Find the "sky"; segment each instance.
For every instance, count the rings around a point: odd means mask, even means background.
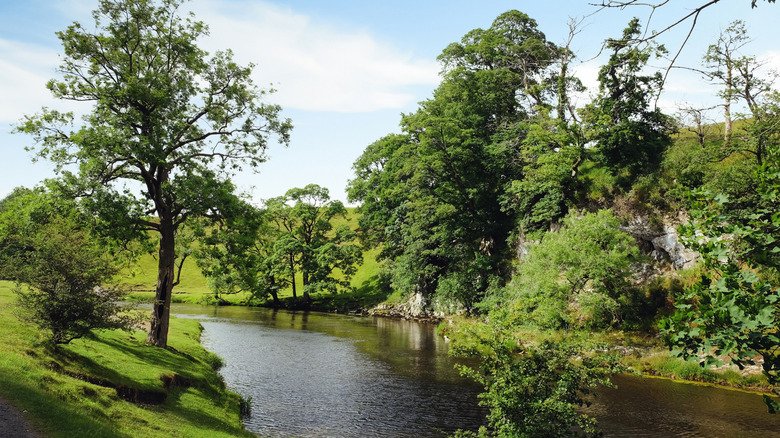
[[[261,165],[258,173],[244,171],[233,179],[241,191],[249,194],[256,202],[284,194],[288,189],[314,183],[329,189],[332,198],[346,202],[345,186],[353,176],[351,165],[368,145],[389,133],[398,132],[401,114],[415,112],[418,103],[431,97],[440,80],[437,57],[445,47],[475,28],[488,28],[497,15],[515,8],[533,17],[550,42],[565,44],[571,19],[583,20],[572,46],[578,58],[575,71],[592,93],[597,91],[596,73],[606,57],[598,52],[607,37],[618,37],[631,17],[638,16],[648,30],[660,31],[706,1],[702,0],[672,0],[651,16],[648,7],[603,10],[592,4],[601,0],[448,0],[387,1],[326,0],[191,0],[182,6],[208,25],[211,33],[197,43],[209,53],[231,48],[238,63],[255,65],[253,80],[259,87],[277,89],[265,101],[283,106],[283,116],[291,119],[294,126],[288,148],[272,142],[268,151],[269,160]],[[97,0],[0,0],[0,199],[19,186],[31,187],[55,175],[52,164],[42,161],[33,162],[33,154],[24,148],[33,145],[33,138],[11,131],[23,116],[38,113],[42,107],[83,112],[82,107],[53,99],[45,87],[47,80],[56,77],[62,51],[56,32],[77,21],[91,29]],[[678,58],[677,65],[698,68],[705,49],[732,20],[744,19],[753,40],[743,54],[757,56],[780,69],[780,49],[775,45],[780,6],[761,1],[758,8],[750,9],[750,0],[724,0],[702,11],[692,35]],[[712,104],[716,90],[689,71],[674,69],[659,104],[671,114],[684,102]],[[689,21],[658,37],[673,54],[679,49],[690,26]],[[659,59],[654,65],[667,65]]]

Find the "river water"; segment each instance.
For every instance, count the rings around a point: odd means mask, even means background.
[[[486,412],[478,406],[479,387],[459,375],[454,366],[457,362],[447,355],[448,342],[436,335],[434,325],[401,320],[237,307],[212,307],[175,305],[171,313],[200,320],[204,327],[203,345],[224,358],[226,363],[221,372],[230,388],[252,400],[252,413],[245,423],[247,429],[263,437],[441,437],[460,428],[474,430],[482,423]],[[608,437],[780,437],[780,416],[767,414],[761,396],[742,392],[633,376],[615,376],[616,390],[604,389],[586,412],[599,420],[600,427]]]

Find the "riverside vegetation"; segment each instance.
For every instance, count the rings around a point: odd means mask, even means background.
[[[52,346],[34,326],[19,323],[14,311],[13,283],[2,281],[0,285],[0,344],[2,348],[0,363],[0,385],[5,399],[25,412],[36,430],[45,437],[124,437],[133,436],[156,437],[204,437],[253,436],[244,431],[239,414],[242,401],[236,394],[227,391],[218,373],[220,359],[201,347],[199,341],[201,329],[197,321],[175,319],[172,324],[171,349],[149,347],[145,342],[145,331],[100,331],[64,346]]]
[[[262,95],[227,51],[209,58],[193,42],[207,27],[178,17],[178,0],[102,0],[96,13],[99,38],[77,24],[59,34],[65,49],[62,81],[48,84],[56,98],[96,103],[84,126],[68,131],[72,116],[49,110],[27,118],[17,129],[35,137],[37,155],[54,161],[62,175],[39,189],[19,189],[2,203],[3,276],[29,285],[17,287],[22,312],[43,331],[39,334],[27,325],[9,332],[9,371],[36,375],[13,380],[28,383],[3,395],[26,408],[45,398],[83,403],[73,421],[102,432],[139,422],[161,436],[179,429],[242,434],[238,420],[239,399],[225,391],[214,370],[219,361],[198,346],[196,323],[174,320],[168,337],[170,303],[175,300],[349,311],[374,310],[451,321],[441,329],[454,339],[452,352],[481,359],[461,371],[484,386],[481,402],[491,410],[484,428],[458,436],[597,436],[597,424],[576,409],[610,374],[627,368],[777,391],[780,367],[779,296],[780,94],[754,57],[742,53],[750,39],[743,22],[731,23],[703,55],[702,80],[719,86],[725,123],[707,122],[707,110],[688,107],[675,118],[655,106],[665,78],[648,66],[666,51],[645,35],[637,18],[603,47],[609,58],[598,74],[599,86],[589,104],[576,108],[572,95],[584,91],[580,80],[570,74],[574,55],[568,46],[579,31],[575,22],[564,46],[549,41],[532,18],[516,10],[499,15],[489,29],[474,29],[442,51],[442,83],[416,112],[401,116],[401,132],[377,139],[355,162],[347,196],[360,206],[352,213],[316,184],[292,189],[259,207],[235,194],[230,178],[237,166],[259,164],[271,133],[286,143],[291,124],[279,118],[279,108],[258,103]],[[106,305],[119,284],[132,285],[131,299],[147,298],[154,306],[146,345],[130,311]],[[118,191],[115,181],[140,182],[143,196]],[[85,312],[63,329],[61,309]],[[662,346],[690,364],[653,353]],[[726,362],[732,367],[720,378],[712,370]],[[80,163],[78,175],[62,168],[68,162]],[[765,397],[770,413],[780,408],[775,398]],[[683,247],[697,251],[696,258],[679,257]],[[762,380],[733,371],[760,370]],[[48,431],[52,423],[34,413],[37,422]],[[151,403],[144,406],[128,405],[121,397]],[[56,311],[39,312],[42,302]],[[748,111],[740,117],[731,105]],[[119,419],[118,408],[132,413]],[[139,369],[120,371],[135,362]]]

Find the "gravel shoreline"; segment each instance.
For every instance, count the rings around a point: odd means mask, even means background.
[[[40,436],[29,424],[24,418],[21,412],[0,398],[0,438],[40,438]]]

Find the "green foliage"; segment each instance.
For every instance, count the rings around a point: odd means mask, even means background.
[[[757,356],[763,357],[762,368],[771,385],[777,385],[780,381],[780,340],[777,329],[780,324],[780,291],[777,286],[780,248],[777,239],[780,223],[777,204],[780,193],[780,173],[776,154],[772,154],[772,159],[759,169],[758,201],[748,217],[733,213],[727,196],[709,196],[701,192],[699,200],[690,211],[695,222],[683,229],[689,245],[701,253],[707,271],[702,275],[701,280],[677,297],[675,314],[661,324],[665,342],[676,356],[700,362],[701,366],[721,365],[723,356],[741,368],[747,364],[754,364]],[[771,412],[777,412],[780,406],[777,401],[764,397]]]
[[[118,270],[111,257],[93,236],[73,202],[59,199],[53,194],[40,189],[32,190],[17,190],[3,202],[0,217],[0,267],[3,278],[16,280],[19,284],[15,290],[21,310],[20,317],[49,332],[51,341],[57,344],[64,344],[86,335],[94,329],[124,328],[128,329],[136,322],[117,301],[122,298],[122,291],[116,288],[101,288]]]
[[[279,118],[280,107],[259,102],[266,92],[257,89],[251,81],[252,66],[242,67],[234,62],[230,51],[216,53],[211,57],[195,45],[200,36],[207,34],[207,27],[201,22],[182,17],[179,12],[180,0],[101,0],[94,12],[95,30],[91,31],[77,22],[57,34],[63,45],[64,54],[59,70],[62,78],[49,81],[47,87],[57,99],[92,103],[82,127],[73,129],[73,114],[44,109],[40,115],[26,117],[16,130],[34,136],[37,155],[53,162],[73,196],[87,196],[94,215],[116,226],[104,229],[145,237],[146,231],[159,233],[158,280],[149,341],[158,346],[166,346],[170,302],[175,274],[175,240],[179,226],[191,218],[218,214],[234,189],[228,178],[243,165],[254,167],[263,161],[269,136],[278,135],[281,143],[289,142],[290,121]],[[79,167],[76,175],[63,168],[73,162]]]
[[[349,281],[356,271],[356,267],[362,262],[362,252],[358,246],[352,243],[358,238],[348,225],[342,225],[333,230],[332,220],[337,217],[346,217],[347,211],[340,201],[330,199],[328,190],[313,183],[303,188],[295,188],[288,190],[284,197],[269,201],[268,205],[280,232],[273,247],[281,260],[289,261],[288,268],[294,282],[295,271],[300,270],[303,279],[304,297],[308,302],[312,293],[325,291],[335,293],[341,288],[349,288]],[[343,275],[339,278],[333,275],[336,269]]]
[[[335,293],[350,286],[350,281],[362,261],[363,255],[359,246],[353,243],[358,238],[346,223],[333,228],[336,217],[346,217],[347,211],[340,201],[330,201],[328,189],[312,184],[302,188],[290,189],[285,196],[267,200],[265,210],[260,210],[237,198],[229,210],[223,211],[223,218],[198,230],[204,238],[203,243],[196,253],[199,265],[207,276],[217,295],[248,290],[252,299],[265,299],[269,294],[273,297],[275,305],[279,305],[279,290],[288,286],[293,288],[293,297],[297,299],[296,274],[301,271],[305,298],[309,301],[311,294],[322,292]]]
[[[582,347],[574,343],[544,340],[537,345],[520,343],[510,327],[499,322],[486,325],[462,326],[452,353],[457,355],[477,358],[480,364],[474,367],[460,366],[461,373],[484,386],[485,390],[480,396],[480,404],[489,408],[488,427],[481,428],[478,433],[460,431],[454,436],[463,437],[526,437],[599,437],[595,420],[577,412],[577,407],[587,404],[585,396],[592,393],[599,384],[609,386],[608,375],[616,370],[616,357],[591,358],[584,354]]]
[[[545,72],[560,53],[537,28],[535,21],[519,11],[510,11],[497,17],[489,29],[475,29],[445,49],[439,58],[443,66],[443,80],[432,98],[421,103],[418,111],[403,116],[401,123],[404,134],[388,136],[369,146],[354,165],[356,176],[349,184],[350,200],[360,202],[362,241],[372,245],[383,243],[383,256],[393,261],[393,287],[405,294],[420,293],[439,302],[458,303],[468,308],[482,296],[494,278],[506,278],[509,272],[506,262],[509,249],[507,242],[514,226],[514,215],[500,204],[510,182],[521,178],[522,164],[517,158],[518,139],[525,134],[519,124],[533,108],[549,95],[545,86]]]
[[[607,41],[606,49],[612,51],[608,63],[599,70],[599,94],[594,102],[586,107],[584,113],[585,123],[593,133],[592,138],[596,143],[596,150],[599,160],[621,178],[624,186],[629,187],[634,176],[646,174],[655,170],[660,162],[663,152],[671,143],[669,133],[672,129],[672,119],[653,106],[655,96],[661,91],[662,75],[658,72],[651,76],[643,75],[643,70],[653,54],[659,55],[665,52],[662,47],[651,47],[641,48],[628,43],[642,33],[638,18],[634,18],[628,25],[620,39]]]
[[[527,232],[540,229],[558,221],[565,216],[570,206],[574,203],[581,188],[579,177],[580,166],[584,163],[587,157],[585,146],[586,139],[578,123],[564,123],[559,119],[551,118],[547,109],[539,108],[538,113],[523,124],[527,132],[522,142],[522,159],[525,164],[522,170],[522,178],[512,181],[503,200],[503,205],[517,214],[520,227]]]
[[[539,326],[548,328],[585,327],[603,327],[622,320],[623,297],[628,294],[630,287],[628,282],[631,264],[639,261],[639,251],[633,238],[621,230],[619,222],[608,209],[596,213],[570,214],[559,231],[545,233],[538,244],[531,246],[507,290],[507,304],[515,311],[521,312],[514,317],[521,319],[528,318]]]

